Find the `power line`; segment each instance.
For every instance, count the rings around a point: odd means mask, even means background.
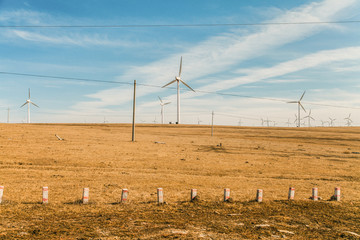
[[[31,77],[44,78],[48,78],[64,80],[70,80],[88,82],[106,83],[115,84],[129,85],[133,85],[133,83],[129,82],[114,81],[106,80],[95,79],[83,78],[68,77],[60,76],[55,76],[35,74],[21,73],[10,72],[0,71],[0,74],[20,76]],[[227,93],[206,91],[195,89],[196,92],[202,93],[219,95],[224,96],[229,96],[245,98],[249,98],[263,100],[273,101],[286,103],[287,102],[291,100],[261,97],[258,97],[231,93]],[[309,102],[303,102],[310,105],[324,106],[329,107],[341,108],[354,109],[360,109],[360,108],[356,107],[341,106],[339,105],[322,104]],[[157,88],[161,88],[163,87],[159,85],[143,84],[140,84],[140,83],[136,85],[147,87]],[[176,89],[173,87],[166,87],[172,89]]]
[[[275,22],[253,23],[215,23],[193,24],[125,24],[103,25],[0,25],[0,28],[157,28],[180,27],[220,27],[243,26],[255,26],[278,25],[309,25],[332,24],[345,24],[360,23],[360,20],[343,20],[339,21],[320,21],[298,22]]]

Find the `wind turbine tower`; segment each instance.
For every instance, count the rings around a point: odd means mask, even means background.
[[[30,98],[31,98],[30,91],[30,87],[29,90],[29,97],[23,105],[20,106],[22,107],[26,105],[27,105],[28,109],[27,123],[28,123],[32,122],[30,120],[30,104],[32,104],[37,107],[39,108],[39,106],[33,102],[32,102]]]
[[[297,103],[298,105],[298,116],[297,114],[298,120],[298,125],[296,126],[300,127],[300,118],[301,120],[300,115],[300,106],[306,113],[306,111],[302,104],[301,105],[301,100],[302,100],[304,96],[306,91],[305,90],[301,97],[298,101],[291,101],[286,103]]]
[[[194,92],[195,92],[192,88],[181,79],[182,63],[182,58],[181,56],[179,72],[179,76],[176,76],[175,79],[162,87],[163,88],[175,82],[177,82],[177,122],[175,123],[180,124],[180,82],[186,86],[187,87]]]
[[[164,124],[164,106],[169,104],[172,102],[166,102],[166,103],[162,101],[162,100],[158,95],[158,97],[160,101],[161,109],[161,124]]]

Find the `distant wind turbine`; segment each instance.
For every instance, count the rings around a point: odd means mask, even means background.
[[[199,126],[201,122],[202,122],[199,118],[198,116],[198,124]]]
[[[286,123],[288,126],[289,128],[291,123],[289,118],[288,121]]]
[[[272,121],[267,118],[267,119],[263,121],[267,124],[267,127],[269,127],[269,123]]]
[[[328,123],[330,122],[321,120],[322,126],[323,128],[326,122],[327,123],[330,124]]]
[[[39,108],[38,104],[37,106],[34,102],[32,102],[30,98],[31,98],[30,91],[30,87],[29,90],[29,97],[23,105],[21,105],[21,107],[25,106],[27,103],[28,107],[28,112],[27,123],[28,123],[32,122],[30,120],[30,104],[32,104],[37,107]]]
[[[302,100],[304,96],[306,91],[305,90],[301,97],[298,101],[291,101],[286,103],[297,103],[298,105],[298,116],[297,114],[298,120],[298,127],[300,127],[300,106],[306,113],[306,111],[302,104],[301,105],[301,100]]]
[[[311,115],[311,110],[310,108],[309,114],[304,117],[303,119],[308,118],[308,127],[311,127],[310,120],[314,120],[315,122],[315,120]]]
[[[333,119],[329,117],[330,120],[329,125],[329,126],[333,127],[334,125],[334,121],[337,119]]]
[[[242,124],[241,118],[240,120],[239,118],[238,125],[239,126],[243,125]]]
[[[344,120],[348,121],[346,122],[346,126],[351,126],[352,122],[353,122],[350,117],[351,117],[351,112],[347,118],[344,118]]]
[[[194,90],[181,79],[182,63],[182,58],[181,56],[179,72],[179,76],[176,76],[175,79],[162,87],[163,88],[175,82],[177,82],[177,124],[180,124],[180,86],[180,82],[190,89],[191,90],[195,92]]]
[[[160,100],[161,110],[161,124],[164,124],[164,106],[169,104],[172,102],[163,102],[161,98],[158,96],[159,100]]]

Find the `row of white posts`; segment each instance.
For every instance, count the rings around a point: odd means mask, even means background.
[[[49,201],[48,196],[48,191],[49,193],[48,187],[42,187],[42,203],[46,205]],[[157,203],[160,204],[164,203],[164,194],[162,188],[157,188]],[[86,205],[89,201],[89,188],[83,188],[82,203]],[[126,203],[128,200],[128,193],[129,195],[128,189],[122,189],[121,200],[122,203]],[[295,200],[295,188],[290,186],[288,194],[288,200]],[[331,199],[336,201],[340,201],[340,188],[336,186],[335,192]],[[256,202],[263,202],[263,190],[258,188],[256,196]],[[312,194],[311,199],[315,201],[319,200],[318,192],[318,188],[314,187],[312,190]],[[230,199],[230,189],[225,187],[224,192],[224,203]],[[191,201],[195,200],[197,196],[197,189],[191,189]],[[0,186],[0,205],[2,202],[3,193],[4,189],[4,186]]]

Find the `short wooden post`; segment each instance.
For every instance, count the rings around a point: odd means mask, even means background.
[[[193,201],[197,195],[197,189],[191,189],[191,199],[189,200]]]
[[[2,202],[3,195],[4,187],[5,186],[0,186],[0,205]]]
[[[157,188],[157,200],[158,204],[163,204],[164,202],[163,193],[163,189],[161,188]]]
[[[293,187],[289,187],[288,200],[294,200],[295,192],[295,188]]]
[[[121,202],[123,203],[127,203],[128,199],[128,189],[122,189]]]
[[[262,189],[258,189],[257,192],[256,201],[258,202],[262,202],[263,198],[263,190]]]
[[[42,204],[48,204],[48,187],[42,187]]]
[[[230,198],[230,189],[229,188],[225,188],[224,191],[224,202],[228,201]]]
[[[336,187],[335,189],[334,198],[335,201],[340,201],[340,187]]]
[[[82,202],[84,204],[88,204],[89,200],[89,188],[85,188],[83,189]]]
[[[317,201],[318,201],[318,189],[319,188],[315,187],[313,188],[312,189],[312,200]]]

